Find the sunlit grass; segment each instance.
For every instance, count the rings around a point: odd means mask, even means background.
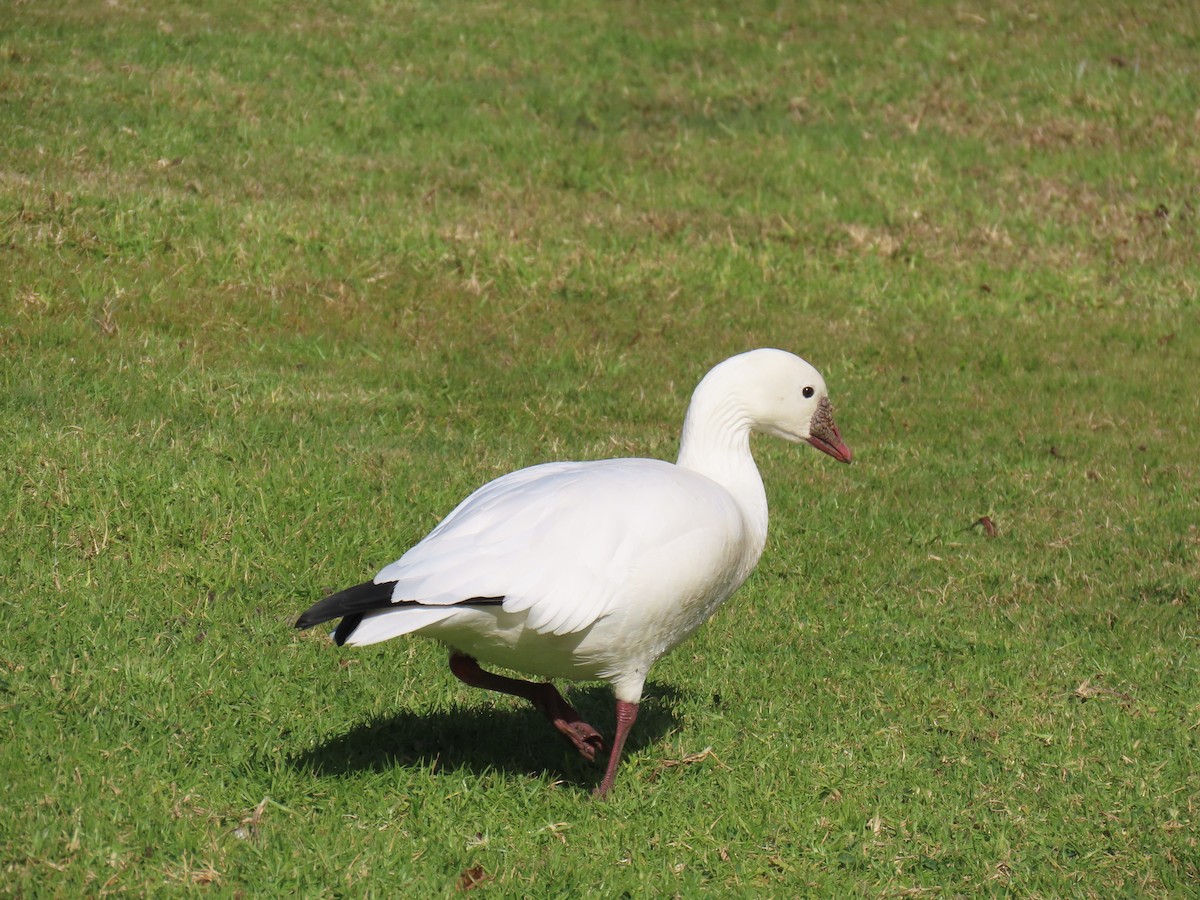
[[[251,893],[435,895],[478,884],[503,896],[879,895],[1178,896],[1197,891],[1199,502],[1197,479],[1197,56],[1200,22],[1182,7],[893,5],[780,7],[214,4],[15,4],[0,29],[0,432],[3,454],[0,674],[0,886],[18,894],[157,893],[168,887]],[[367,577],[420,537],[469,490],[507,470],[549,459],[672,455],[693,384],[721,357],[762,344],[796,350],[824,371],[856,465],[842,468],[797,447],[756,442],[773,512],[763,564],[726,609],[657,669],[610,804],[588,798],[599,772],[570,754],[532,710],[460,687],[437,647],[414,640],[351,653],[290,625],[320,593]],[[580,685],[572,696],[597,726],[611,731],[609,691]]]

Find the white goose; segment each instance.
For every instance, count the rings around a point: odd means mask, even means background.
[[[341,618],[333,636],[337,644],[364,645],[415,632],[448,645],[451,672],[467,684],[528,698],[590,760],[603,748],[601,737],[552,686],[485,672],[476,660],[548,678],[607,681],[615,689],[617,724],[605,775],[595,794],[602,797],[611,789],[650,666],[691,634],[743,583],[758,561],[766,539],[768,515],[765,491],[748,443],[752,431],[810,444],[846,464],[852,457],[834,422],[824,381],[818,371],[799,357],[780,350],[758,349],[731,358],[712,368],[695,390],[685,420],[678,460],[628,459],[543,464],[504,475],[472,493],[426,537],[370,581],[329,596],[309,608],[295,624],[298,629]]]

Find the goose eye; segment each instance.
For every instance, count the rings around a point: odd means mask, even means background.
[[[802,395],[806,398],[810,398],[814,395],[815,391],[812,386],[805,386],[802,391]]]

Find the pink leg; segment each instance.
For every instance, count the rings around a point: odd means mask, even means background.
[[[475,659],[452,650],[450,657],[450,669],[457,678],[471,686],[509,694],[528,700],[549,719],[552,723],[578,750],[587,760],[594,760],[597,752],[603,749],[602,737],[595,729],[583,720],[578,713],[562,696],[553,685],[547,682],[537,683],[503,676],[483,670]]]
[[[628,734],[636,719],[638,711],[638,704],[619,700],[616,702],[617,728],[605,775],[600,785],[594,792],[594,796],[598,798],[604,798],[612,787],[616,776],[624,743]]]

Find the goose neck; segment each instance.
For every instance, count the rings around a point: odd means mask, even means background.
[[[736,500],[751,531],[765,538],[767,523],[767,507],[764,487],[749,446],[753,421],[744,406],[735,396],[714,397],[701,395],[694,397],[685,420],[677,465],[703,475],[723,486]]]
[[[678,465],[710,475],[710,470],[718,470],[734,466],[750,457],[749,442],[751,422],[742,405],[732,398],[714,401],[699,397],[694,399],[685,419],[678,461]]]

